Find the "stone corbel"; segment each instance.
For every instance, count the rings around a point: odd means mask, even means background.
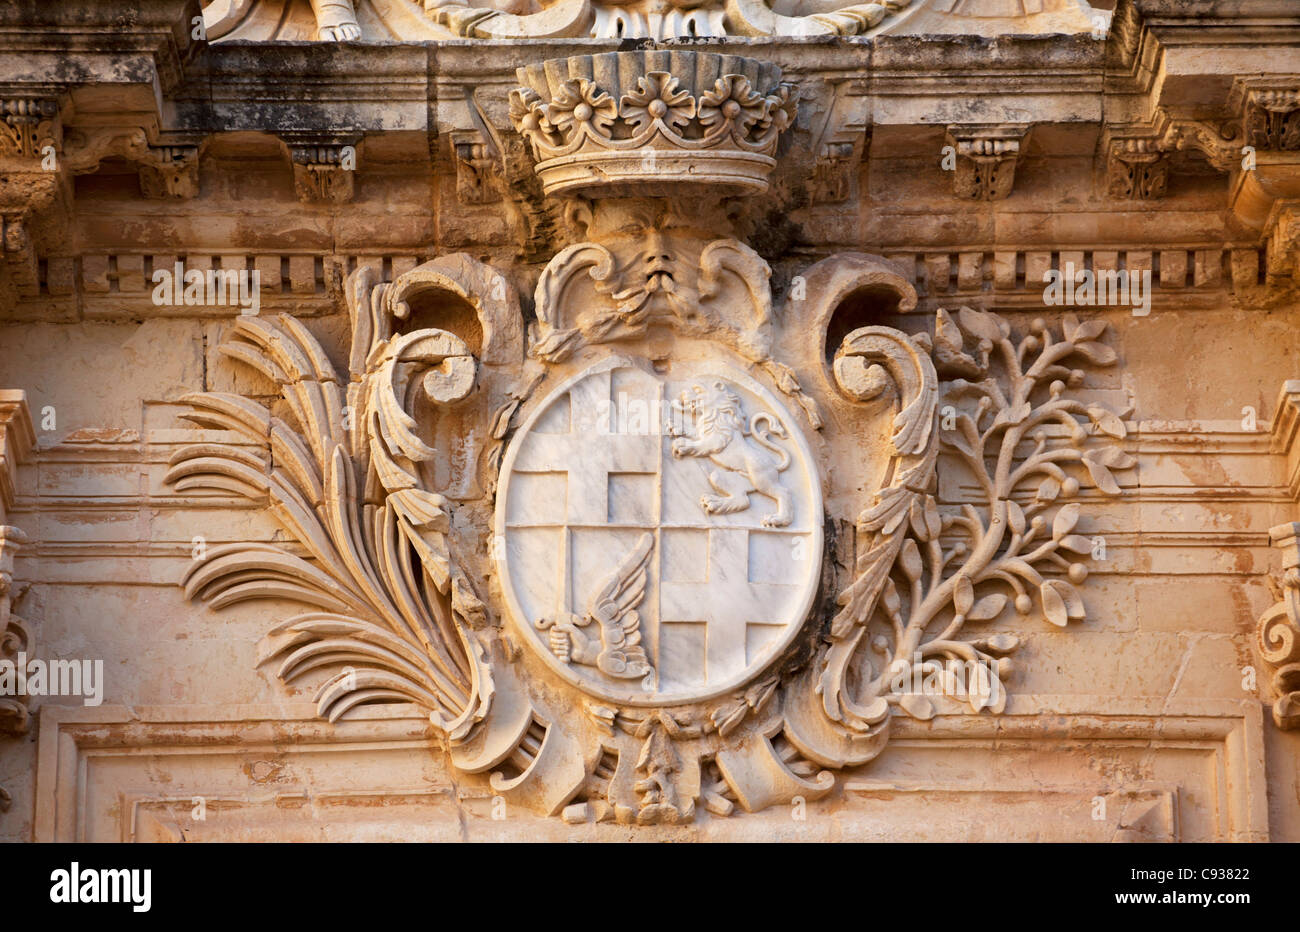
[[[65,169],[74,175],[95,173],[106,158],[114,157],[123,159],[135,165],[143,197],[159,199],[188,199],[197,195],[199,188],[198,170],[199,160],[199,146],[191,140],[150,142],[150,132],[141,126],[106,126],[102,127],[72,129],[68,131],[62,162]]]
[[[1290,86],[1257,86],[1244,88],[1242,95],[1243,122],[1246,144],[1258,150],[1275,151],[1300,151],[1300,80]]]
[[[189,199],[195,197],[199,190],[199,149],[197,145],[160,145],[149,147],[149,158],[138,163],[140,187],[145,197],[160,199]]]
[[[4,116],[0,124],[0,157],[15,157],[25,159],[40,159],[45,147],[58,144],[58,106],[54,98],[28,97],[0,98],[0,115]]]
[[[1110,196],[1118,198],[1143,200],[1163,197],[1167,186],[1169,162],[1167,154],[1159,149],[1157,140],[1148,138],[1124,138],[1110,140],[1107,156],[1107,183]]]
[[[1016,166],[1029,126],[1024,124],[971,124],[967,125],[952,125],[947,128],[945,144],[955,149],[956,163],[953,175],[954,193],[958,198],[980,200],[999,200],[1008,197],[1013,187]]]
[[[1218,126],[1206,121],[1176,117],[1161,109],[1150,124],[1107,129],[1105,140],[1109,194],[1113,197],[1128,199],[1154,199],[1163,197],[1166,191],[1171,154],[1176,151],[1193,150],[1200,152],[1214,169],[1229,174],[1241,165],[1243,142],[1240,132],[1231,132],[1232,126]]]
[[[482,133],[477,130],[464,130],[451,133],[452,152],[455,160],[458,198],[462,205],[480,205],[501,201],[501,194],[495,179],[500,176],[501,164],[500,158],[491,142],[485,141]]]
[[[1300,281],[1300,270],[1296,269],[1300,254],[1300,75],[1282,79],[1271,79],[1266,83],[1245,83],[1234,89],[1232,100],[1242,114],[1245,144],[1250,147],[1243,155],[1242,170],[1235,176],[1230,198],[1230,207],[1234,215],[1249,227],[1259,230],[1266,247],[1266,285],[1271,288]]]
[[[359,135],[344,137],[334,136],[328,137],[291,135],[282,137],[288,150],[293,169],[295,189],[300,200],[306,203],[347,203],[352,199],[354,190],[354,175],[358,159]]]

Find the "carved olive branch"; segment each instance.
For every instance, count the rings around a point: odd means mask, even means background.
[[[1047,510],[1078,494],[1081,485],[1062,466],[1084,465],[1093,483],[1104,495],[1120,492],[1110,470],[1131,468],[1136,462],[1113,445],[1084,451],[1088,423],[1100,434],[1122,440],[1126,432],[1120,413],[1065,397],[1066,389],[1083,384],[1084,372],[1062,365],[1073,356],[1101,366],[1115,363],[1115,351],[1097,341],[1106,323],[1065,316],[1060,340],[1042,320],[1033,322],[1028,335],[1015,342],[1007,323],[994,315],[962,308],[955,319],[940,310],[932,350],[939,375],[959,376],[942,386],[950,404],[976,399],[973,409],[957,412],[938,440],[972,476],[988,503],[980,508],[966,502],[958,514],[940,515],[933,494],[917,493],[912,500],[893,571],[885,583],[874,615],[888,626],[889,634],[873,637],[871,647],[882,659],[862,689],[864,697],[878,697],[921,719],[934,715],[933,705],[922,696],[889,690],[896,677],[917,672],[942,676],[949,685],[957,674],[950,662],[964,663],[980,683],[969,684],[972,708],[999,711],[1006,700],[1000,681],[1012,668],[1006,656],[1019,646],[1019,639],[1005,634],[973,641],[957,639],[968,622],[994,621],[1006,608],[1007,595],[989,588],[1011,589],[1018,613],[1029,614],[1036,600],[1048,621],[1061,626],[1086,616],[1082,600],[1073,584],[1086,578],[1086,567],[1063,556],[1089,554],[1092,542],[1072,532],[1080,516],[1078,503],[1062,504],[1048,522]],[[1033,501],[1023,506],[1012,497],[1034,476],[1043,476]],[[927,631],[951,609],[952,616],[940,632],[927,639]],[[945,531],[964,537],[947,548],[940,539]],[[1068,434],[1068,445],[1047,432],[1054,425]],[[1043,576],[1049,570],[1065,571],[1069,580]],[[1018,452],[1027,438],[1034,442],[1027,456]],[[1039,393],[1046,382],[1047,399]]]

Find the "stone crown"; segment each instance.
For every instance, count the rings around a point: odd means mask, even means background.
[[[749,194],[765,192],[780,134],[794,122],[797,108],[794,85],[781,82],[781,70],[773,64],[737,56],[698,52],[645,50],[575,57],[521,68],[517,73],[522,85],[511,93],[510,114],[515,127],[530,142],[546,194],[598,193],[605,196],[682,194],[705,187],[730,194]]]

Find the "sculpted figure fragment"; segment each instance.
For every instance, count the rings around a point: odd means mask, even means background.
[[[1076,34],[1106,29],[1110,12],[1093,10],[1085,0],[727,0],[424,0],[210,0],[205,6],[206,29],[209,40],[423,41],[456,38],[501,39],[605,38],[654,40],[732,37],[904,34]]]

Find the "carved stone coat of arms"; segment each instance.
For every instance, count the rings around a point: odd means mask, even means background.
[[[263,641],[262,658],[284,681],[314,684],[320,714],[333,720],[374,702],[419,706],[450,765],[518,805],[572,821],[685,823],[831,793],[839,770],[865,766],[886,747],[892,718],[1001,712],[1020,640],[997,626],[1012,610],[1063,627],[1081,619],[1090,540],[1076,532],[1081,487],[1119,494],[1115,473],[1133,465],[1110,441],[1124,436],[1123,413],[1075,396],[1091,368],[1116,361],[1099,321],[1036,321],[1020,333],[993,312],[961,307],[921,322],[910,278],[882,257],[837,254],[802,269],[774,301],[768,264],[736,231],[734,200],[765,190],[781,136],[798,123],[798,90],[771,64],[699,51],[633,51],[564,59],[521,71],[510,118],[531,149],[546,198],[562,199],[573,237],[539,272],[531,304],[492,266],[463,255],[441,257],[385,282],[378,268],[358,267],[346,282],[353,334],[346,372],[338,371],[315,336],[295,318],[240,318],[223,352],[272,379],[282,396],[272,407],[233,393],[190,396],[192,422],[223,432],[176,455],[168,480],[178,488],[216,488],[266,503],[290,540],[214,547],[186,575],[186,591],[218,608],[252,598],[297,605]],[[916,325],[903,329],[860,309],[879,305]],[[940,471],[966,491],[958,502],[939,496]]]

